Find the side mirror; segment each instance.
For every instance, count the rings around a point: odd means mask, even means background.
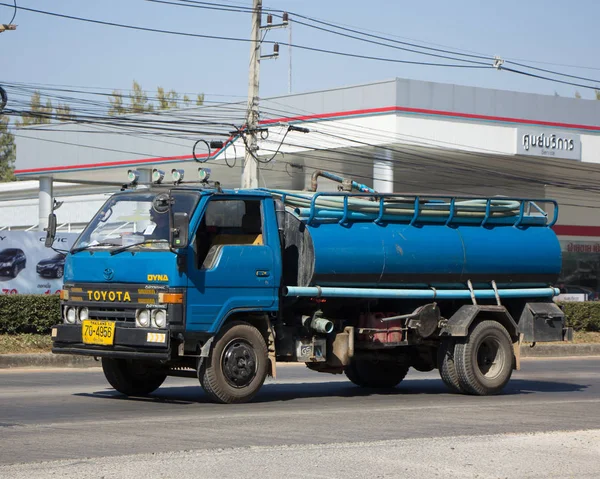
[[[189,223],[189,218],[187,213],[183,212],[175,212],[173,215],[173,223],[170,229],[170,237],[169,239],[171,248],[179,249],[180,248],[186,248],[188,245]]]
[[[57,222],[56,216],[54,213],[50,213],[48,217],[48,227],[44,229],[46,232],[45,247],[50,248],[52,247],[55,239],[56,234]]]

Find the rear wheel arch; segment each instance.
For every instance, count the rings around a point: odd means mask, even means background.
[[[484,320],[492,320],[502,325],[506,330],[513,341],[519,339],[519,330],[518,326],[506,308],[502,306],[472,305],[463,305],[449,318],[447,324],[441,329],[441,337],[453,337],[458,338],[463,337],[467,337],[474,327],[480,322]]]

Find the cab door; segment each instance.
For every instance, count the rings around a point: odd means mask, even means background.
[[[272,197],[265,198],[236,196],[211,197],[207,202],[192,245],[193,254],[188,254],[188,286],[186,320],[186,330],[193,331],[217,332],[225,319],[234,312],[276,311],[278,307],[278,293],[281,274],[280,246]]]

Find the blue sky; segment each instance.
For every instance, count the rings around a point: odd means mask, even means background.
[[[17,30],[0,34],[0,82],[58,84],[127,89],[134,78],[148,91],[161,86],[181,92],[203,92],[214,100],[246,95],[249,47],[246,43],[169,36],[90,24],[19,11],[16,18]],[[592,78],[600,78],[597,49],[600,2],[592,0],[557,1],[553,0],[511,0],[495,1],[473,0],[386,1],[326,0],[264,0],[264,7],[277,8],[406,39],[507,58],[585,66],[593,69],[574,69],[563,66],[534,64],[541,67]],[[592,91],[494,70],[455,69],[406,65],[338,57],[294,49],[292,56],[293,92],[308,91],[400,77],[529,92],[570,96],[578,89],[584,98],[592,98]],[[222,12],[155,4],[140,0],[17,0],[21,6],[120,23],[187,32],[248,38],[250,33],[250,14]],[[359,42],[296,25],[293,29],[293,43],[327,49],[409,60],[444,61]],[[280,59],[261,62],[261,97],[286,94],[288,90],[288,48],[282,46]],[[287,30],[272,30],[266,40],[288,41]],[[12,16],[12,9],[0,5],[0,23],[8,22]],[[251,0],[213,0],[217,3],[252,5]]]

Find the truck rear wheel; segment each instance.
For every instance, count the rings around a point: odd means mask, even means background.
[[[160,387],[167,377],[167,373],[159,364],[138,360],[117,359],[107,358],[102,358],[102,366],[105,377],[111,386],[120,393],[131,396],[141,396],[146,395],[154,391]]]
[[[348,379],[355,384],[361,387],[372,388],[392,388],[396,386],[403,380],[407,373],[410,366],[404,362],[380,361],[361,359],[353,359],[349,365],[345,368],[345,373]]]
[[[451,392],[458,393],[464,392],[460,384],[455,363],[455,340],[451,338],[447,338],[442,341],[438,349],[437,359],[439,372],[441,378]]]
[[[209,357],[203,359],[198,372],[198,377],[203,388],[213,401],[221,403],[241,403],[250,401],[257,393],[263,384],[268,372],[268,353],[266,344],[263,336],[255,327],[247,323],[236,321],[228,325],[217,337]]]
[[[464,392],[475,395],[491,395],[500,393],[511,378],[513,367],[513,360],[512,341],[506,329],[496,321],[485,320],[477,324],[470,332],[467,338],[456,343],[455,350],[455,364],[459,382]]]

